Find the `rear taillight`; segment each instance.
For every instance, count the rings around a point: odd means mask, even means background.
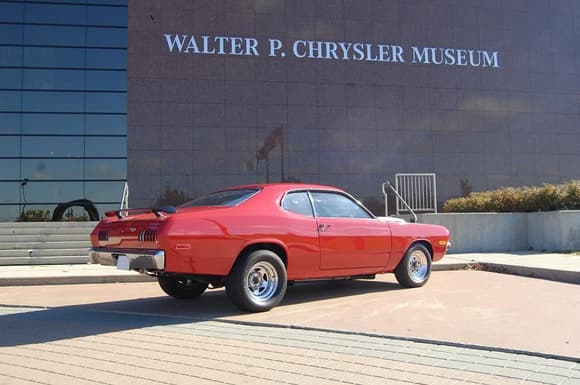
[[[138,237],[139,242],[153,242],[157,241],[157,231],[155,230],[141,230]]]
[[[104,231],[100,230],[98,234],[98,240],[101,241],[108,241],[109,239],[109,233],[108,231]]]

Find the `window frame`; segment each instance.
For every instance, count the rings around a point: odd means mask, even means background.
[[[280,208],[286,212],[301,216],[301,217],[310,218],[316,218],[315,212],[312,200],[312,198],[309,191],[304,189],[298,189],[300,190],[295,190],[287,191],[283,196],[280,202]],[[311,214],[312,215],[307,215],[288,210],[288,209],[284,207],[284,203],[289,195],[293,194],[296,193],[305,193],[307,197],[309,203]]]
[[[376,219],[376,217],[363,205],[356,199],[351,195],[345,192],[333,190],[309,190],[309,194],[311,202],[314,212],[315,218],[322,218],[345,219],[354,219],[358,220],[363,219]],[[341,196],[352,202],[368,215],[368,217],[356,217],[334,216],[331,217],[319,215],[312,194],[313,192],[320,193],[332,194]]]
[[[347,192],[334,190],[324,189],[298,189],[285,192],[280,201],[280,208],[286,212],[305,217],[310,217],[305,215],[293,212],[285,209],[283,205],[286,198],[288,194],[299,192],[305,192],[307,193],[313,215],[312,218],[319,219],[317,218],[351,219],[376,219],[375,215],[353,196]],[[338,216],[336,217],[327,217],[318,215],[314,202],[312,193],[328,193],[342,196],[349,200],[364,211],[368,216],[367,218]]]
[[[205,207],[236,207],[241,205],[262,191],[261,188],[251,188],[240,188],[220,190],[199,197],[184,203],[178,206],[180,208]],[[196,203],[207,199],[214,195],[222,194],[227,193],[232,193],[234,192],[244,192],[244,195],[235,199],[235,200],[239,200],[233,204],[225,204],[213,205],[203,204],[201,205]]]

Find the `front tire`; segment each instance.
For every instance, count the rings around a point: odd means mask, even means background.
[[[287,286],[287,277],[285,265],[277,254],[269,250],[258,250],[242,257],[236,262],[226,281],[226,292],[231,302],[241,309],[254,312],[260,312],[267,311],[279,304],[283,298],[285,294]]]
[[[416,244],[411,246],[395,270],[395,275],[400,285],[409,288],[414,288],[423,286],[429,280],[431,269],[431,263],[432,257],[430,251],[422,244]]]
[[[200,296],[208,287],[208,283],[181,277],[163,276],[158,276],[158,283],[162,290],[168,295],[178,299],[194,299]]]

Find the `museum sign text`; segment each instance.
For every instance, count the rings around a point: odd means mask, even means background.
[[[270,38],[263,42],[255,38],[221,36],[164,34],[164,39],[168,49],[172,53],[203,55],[262,56],[283,58],[290,56],[299,59],[343,60],[348,61],[428,64],[437,65],[500,68],[499,52],[476,49],[464,49],[410,46],[406,47],[400,45],[359,42],[344,42],[301,40],[296,40],[285,46],[282,40]]]

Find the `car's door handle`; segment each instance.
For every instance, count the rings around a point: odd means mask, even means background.
[[[324,232],[324,231],[328,230],[328,227],[329,229],[331,225],[329,224],[319,224],[318,228],[320,232]]]

